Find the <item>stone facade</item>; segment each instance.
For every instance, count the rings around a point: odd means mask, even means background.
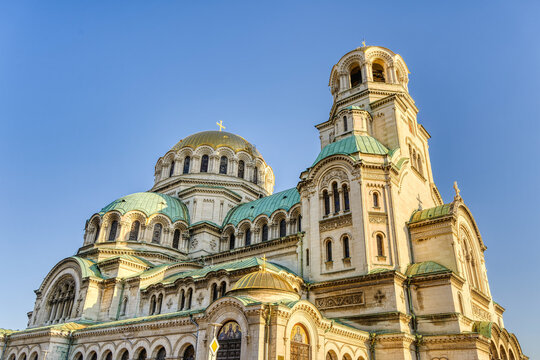
[[[486,248],[476,223],[455,184],[456,195],[451,203],[444,203],[434,182],[428,148],[429,133],[417,121],[417,109],[408,91],[409,71],[402,57],[383,47],[364,46],[345,54],[332,69],[329,84],[334,101],[328,120],[316,126],[320,133],[321,153],[301,175],[297,187],[273,194],[274,173],[256,148],[238,135],[211,130],[186,137],[157,161],[153,189],[116,200],[88,219],[79,253],[56,264],[36,291],[36,302],[25,331],[0,330],[1,360],[65,359],[70,360],[183,359],[361,360],[526,359],[515,336],[504,329],[503,308],[492,299],[483,255]]]

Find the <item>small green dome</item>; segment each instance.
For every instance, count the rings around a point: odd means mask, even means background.
[[[168,217],[173,223],[181,219],[189,224],[189,215],[187,207],[181,200],[164,194],[149,192],[140,192],[125,196],[114,201],[102,209],[99,213],[100,217],[106,213],[114,210],[119,211],[122,215],[130,211],[137,210],[142,212],[148,217],[155,214],[162,214]]]

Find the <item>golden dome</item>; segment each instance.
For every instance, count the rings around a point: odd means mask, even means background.
[[[194,149],[200,146],[206,145],[216,149],[222,146],[229,147],[236,153],[240,151],[244,151],[255,157],[261,157],[261,155],[253,145],[240,136],[228,132],[220,131],[204,131],[186,137],[177,143],[171,150],[178,150],[187,147]]]
[[[236,283],[231,290],[232,291],[236,290],[259,289],[268,289],[286,291],[291,292],[295,292],[293,288],[288,281],[281,276],[274,272],[268,271],[264,268],[262,268],[255,272],[250,273],[244,276],[239,280]]]

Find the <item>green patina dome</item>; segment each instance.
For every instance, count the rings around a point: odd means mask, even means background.
[[[189,225],[189,216],[188,209],[182,201],[176,198],[164,194],[149,192],[140,192],[125,196],[114,201],[102,209],[98,214],[102,216],[109,211],[119,211],[122,215],[130,211],[138,210],[142,212],[148,217],[155,214],[162,214],[168,217],[173,222],[180,220],[186,221]]]
[[[351,156],[354,154],[359,153],[375,155],[385,155],[389,154],[389,150],[373,137],[365,135],[353,135],[325,146],[321,151],[312,165],[312,168],[314,166],[322,160],[333,155],[338,155],[338,154]]]
[[[235,152],[244,151],[253,156],[258,157],[262,156],[254,146],[241,136],[231,133],[223,131],[204,131],[186,137],[178,142],[171,150],[177,150],[188,147],[194,149],[200,146],[206,145],[216,149],[220,147],[228,147]]]

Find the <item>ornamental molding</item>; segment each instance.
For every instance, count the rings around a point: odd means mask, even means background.
[[[357,292],[357,293],[341,295],[337,296],[331,296],[319,298],[315,299],[315,305],[319,310],[340,308],[353,306],[360,305],[365,305],[364,292]]]
[[[478,319],[486,321],[491,321],[491,314],[487,311],[481,308],[477,305],[476,304],[472,304],[472,311],[474,316]]]
[[[319,230],[321,233],[349,226],[352,226],[352,216],[349,212],[349,214],[342,215],[319,221]]]
[[[386,224],[388,221],[388,216],[386,213],[372,212],[368,212],[369,216],[369,221],[370,223],[379,224]]]
[[[328,173],[323,176],[320,187],[323,188],[328,188],[329,184],[333,181],[337,179],[339,183],[348,182],[349,180],[348,176],[346,172],[340,169],[335,169],[328,172]]]

